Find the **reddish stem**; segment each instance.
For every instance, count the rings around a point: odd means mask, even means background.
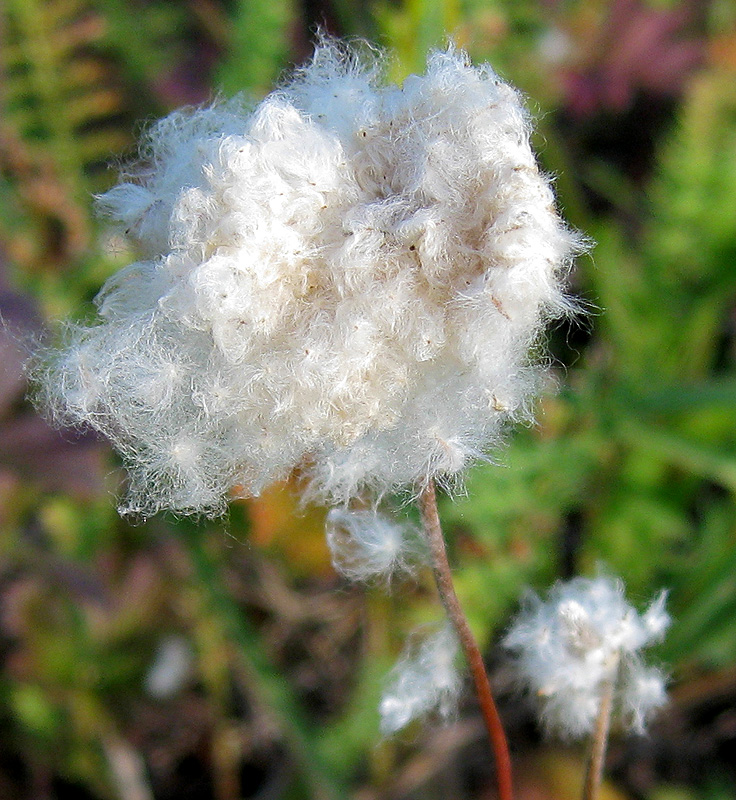
[[[474,682],[476,694],[488,733],[495,759],[499,800],[513,800],[511,761],[506,736],[493,696],[481,653],[462,610],[455,591],[438,514],[434,483],[430,478],[425,488],[419,493],[418,504],[431,555],[432,566],[441,600],[460,642]]]

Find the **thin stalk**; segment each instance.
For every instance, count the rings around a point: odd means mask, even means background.
[[[445,610],[459,640],[473,679],[476,694],[482,713],[495,758],[499,800],[513,800],[513,794],[511,762],[506,735],[493,696],[481,653],[462,610],[455,591],[438,513],[434,483],[431,478],[417,499],[426,538],[430,549],[432,566],[438,591]]]
[[[592,735],[582,796],[582,800],[596,800],[601,784],[611,720],[611,715],[615,685],[615,677],[604,683],[601,696],[600,703],[595,729]]]

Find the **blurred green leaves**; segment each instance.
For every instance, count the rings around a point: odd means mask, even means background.
[[[270,0],[238,0],[228,26],[228,51],[217,72],[216,85],[229,95],[243,91],[259,96],[270,90],[281,72],[289,63],[290,35],[294,27],[297,12],[295,2],[288,0],[277,2]]]

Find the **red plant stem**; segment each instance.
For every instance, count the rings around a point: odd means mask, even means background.
[[[460,642],[474,682],[476,694],[488,733],[495,759],[499,800],[513,800],[513,792],[511,762],[506,735],[493,696],[481,653],[462,610],[455,591],[438,514],[434,482],[430,478],[417,499],[426,537],[429,545],[435,580],[441,600]]]

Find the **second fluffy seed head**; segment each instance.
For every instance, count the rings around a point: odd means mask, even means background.
[[[556,583],[545,602],[531,594],[507,635],[505,645],[516,653],[519,679],[538,699],[542,720],[547,728],[564,736],[575,738],[593,731],[605,685],[610,682],[614,687],[614,718],[620,726],[642,733],[646,721],[666,702],[665,677],[657,668],[644,666],[640,653],[644,648],[663,639],[671,620],[665,610],[666,592],[661,592],[642,615],[625,600],[623,583],[603,576],[594,579],[577,578],[567,583]]]

